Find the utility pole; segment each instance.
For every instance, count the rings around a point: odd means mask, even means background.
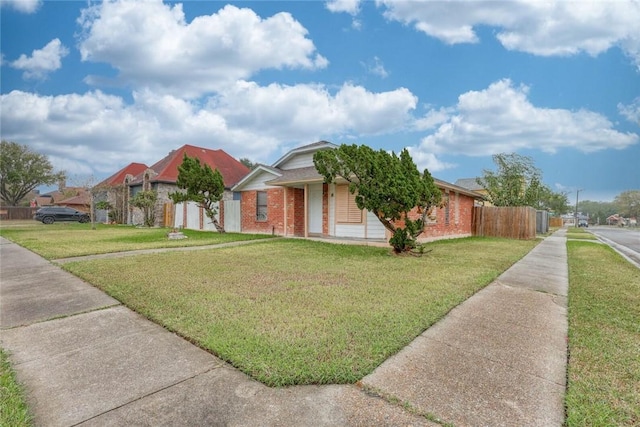
[[[574,225],[577,229],[578,225],[578,205],[579,195],[580,191],[583,191],[583,189],[577,189],[576,192],[576,197],[575,216],[575,220]]]

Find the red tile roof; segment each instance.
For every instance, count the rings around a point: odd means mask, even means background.
[[[148,167],[147,165],[140,163],[131,163],[122,169],[103,181],[96,186],[103,187],[107,186],[112,187],[123,184],[127,175],[131,175],[134,177],[144,172]]]
[[[150,182],[156,182],[175,183],[178,175],[178,166],[182,164],[184,155],[194,158],[198,158],[202,164],[208,164],[213,170],[218,169],[223,177],[225,187],[229,188],[241,180],[250,170],[244,165],[221,149],[213,150],[189,145],[185,145],[175,150],[171,151],[167,156],[150,167],[157,175],[151,177]],[[142,182],[143,173],[139,173],[131,183]]]

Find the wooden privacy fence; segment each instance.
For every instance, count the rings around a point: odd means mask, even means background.
[[[23,220],[32,219],[38,209],[37,207],[24,207],[8,206],[0,207],[0,220]]]
[[[536,209],[529,207],[490,207],[483,206],[479,207],[474,207],[473,214],[473,224],[472,222],[473,235],[482,236],[500,237],[518,239],[532,239],[536,238]]]

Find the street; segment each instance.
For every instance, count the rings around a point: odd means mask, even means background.
[[[632,261],[640,269],[640,229],[637,228],[621,227],[599,226],[589,227],[588,230],[618,251],[622,253]]]

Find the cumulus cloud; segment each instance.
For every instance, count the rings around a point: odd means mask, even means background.
[[[352,15],[356,15],[359,13],[361,0],[330,0],[326,2],[326,8],[330,11],[336,13],[342,13],[340,12],[348,13]]]
[[[231,125],[287,140],[306,140],[340,134],[368,135],[385,133],[402,128],[411,120],[411,112],[416,106],[417,99],[406,87],[387,92],[373,93],[360,86],[345,84],[333,95],[324,85],[304,85],[288,86],[274,83],[264,87],[252,82],[238,82],[233,88],[216,98],[215,109],[225,116]]]
[[[85,9],[78,21],[83,29],[79,45],[81,56],[84,61],[106,62],[118,69],[122,80],[137,87],[149,87],[155,91],[196,97],[216,90],[239,79],[245,79],[262,69],[296,68],[313,70],[326,67],[329,61],[318,53],[305,28],[288,13],[282,12],[264,19],[250,9],[227,5],[214,14],[200,16],[187,23],[181,4],[164,4],[159,0],[140,2],[108,1]]]
[[[385,9],[384,14],[388,19],[400,21],[448,44],[465,43],[477,43],[479,39],[473,28],[484,25],[500,29],[495,35],[506,49],[521,51],[543,56],[565,56],[583,52],[595,56],[615,46],[620,47],[635,63],[640,69],[640,33],[637,26],[640,21],[640,2],[633,0],[572,2],[559,0],[544,2],[527,0],[499,1],[448,2],[377,0]]]
[[[630,105],[626,105],[619,103],[617,107],[620,114],[622,115],[628,120],[639,125],[640,127],[640,97],[636,97]]]
[[[69,51],[61,42],[57,37],[51,41],[41,49],[37,50],[33,50],[32,55],[29,57],[23,54],[16,60],[10,63],[11,67],[22,70],[24,69],[23,78],[28,79],[42,79],[50,72],[54,71],[60,68],[62,58],[68,55]]]
[[[238,158],[249,157],[258,161],[268,161],[268,156],[291,144],[299,144],[343,134],[363,135],[390,132],[406,125],[416,104],[416,97],[403,88],[388,92],[372,93],[361,87],[346,84],[333,94],[322,85],[285,86],[276,84],[262,87],[252,82],[240,82],[202,103],[148,90],[134,91],[132,104],[127,104],[122,98],[97,91],[81,94],[45,96],[15,90],[0,97],[0,106],[3,112],[0,121],[3,139],[20,141],[55,159],[82,163],[101,173],[112,172],[130,162],[154,163],[162,155],[183,144],[219,148]]]
[[[437,155],[448,153],[475,156],[484,156],[504,152],[512,152],[525,149],[536,149],[553,154],[560,148],[573,148],[586,153],[609,149],[623,149],[637,143],[640,139],[637,134],[620,132],[614,129],[612,123],[603,115],[583,109],[576,111],[536,107],[528,99],[529,87],[522,85],[517,87],[508,78],[494,83],[484,90],[478,91],[470,91],[459,96],[457,105],[450,110],[435,110],[426,117],[434,116],[440,123],[432,134],[423,138],[420,144],[411,148],[412,154],[418,156],[422,153]],[[443,114],[448,114],[446,120]]]
[[[0,7],[9,7],[14,9],[20,12],[29,14],[36,12],[42,3],[42,0],[0,0]]]

